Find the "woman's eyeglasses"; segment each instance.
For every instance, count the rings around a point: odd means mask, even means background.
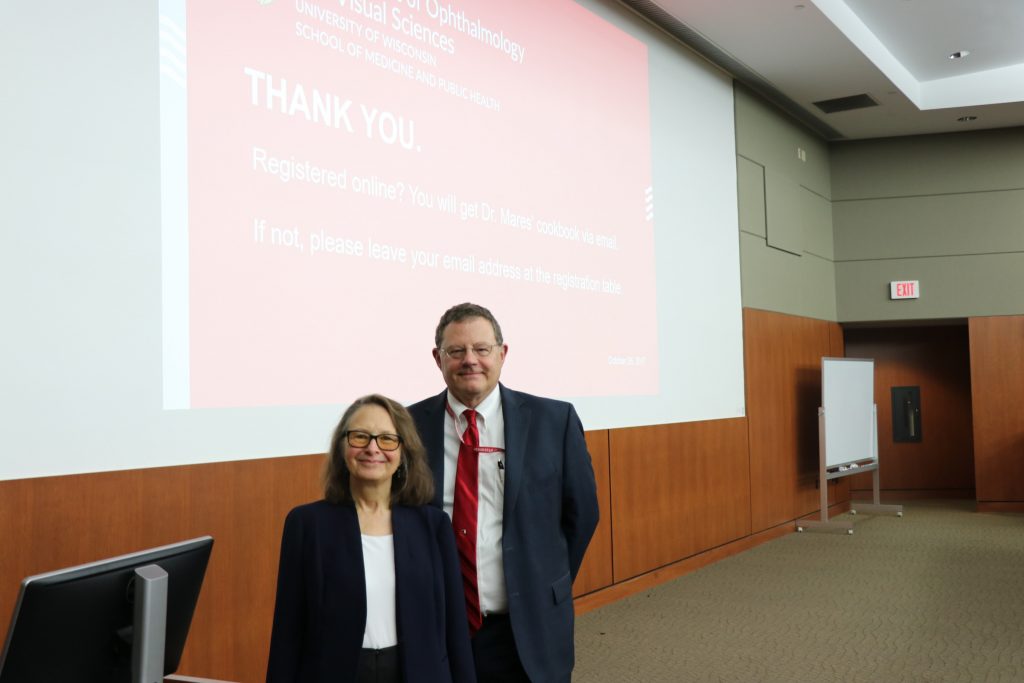
[[[359,430],[350,430],[345,433],[348,445],[358,448],[363,448],[369,445],[372,440],[376,440],[378,447],[384,451],[394,451],[401,445],[402,441],[401,437],[395,434],[386,433],[378,434],[371,434],[367,432]]]

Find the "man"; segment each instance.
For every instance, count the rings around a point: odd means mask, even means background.
[[[571,404],[514,391],[498,383],[507,351],[498,322],[487,308],[465,302],[445,311],[436,330],[433,354],[448,390],[409,407],[427,450],[436,485],[435,502],[452,516],[462,567],[477,675],[481,683],[500,681],[531,681],[535,683],[570,681],[574,661],[572,585],[599,518],[595,479],[580,420]]]

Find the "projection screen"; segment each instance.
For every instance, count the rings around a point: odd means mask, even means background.
[[[744,402],[732,80],[620,5],[605,1],[278,0],[113,2],[89,5],[59,2],[5,3],[0,10],[0,48],[5,80],[3,297],[9,322],[3,344],[3,479],[323,452],[339,412],[355,397],[378,391],[408,404],[444,388],[431,354],[436,321],[447,307],[466,300],[485,305],[499,317],[509,349],[502,380],[515,389],[574,401],[588,430],[743,416]]]

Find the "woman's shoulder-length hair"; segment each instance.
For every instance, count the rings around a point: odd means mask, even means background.
[[[343,414],[333,433],[330,448],[322,475],[325,500],[336,503],[352,501],[349,473],[344,457],[347,446],[346,434],[353,417],[359,409],[369,405],[376,405],[387,411],[401,440],[400,452],[401,460],[399,467],[392,479],[391,494],[391,505],[403,505],[412,506],[428,504],[434,499],[434,480],[426,459],[426,452],[411,416],[404,406],[394,400],[379,394],[372,394],[360,398],[353,402]]]

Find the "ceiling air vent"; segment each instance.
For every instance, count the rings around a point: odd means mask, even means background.
[[[873,98],[866,94],[860,94],[851,96],[819,101],[812,103],[822,111],[827,114],[870,107],[879,105]]]
[[[659,4],[668,4],[660,0],[619,0],[639,14],[663,29],[700,55],[727,72],[740,83],[766,99],[826,140],[841,140],[845,137],[808,110],[785,95],[769,82],[724,50],[662,9]]]

